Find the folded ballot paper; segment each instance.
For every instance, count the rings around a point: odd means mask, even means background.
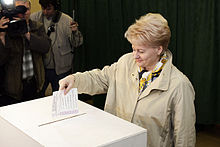
[[[58,91],[53,92],[53,101],[52,112],[52,116],[57,116],[64,115],[75,114],[79,112],[77,104],[78,99],[78,95],[77,90],[78,89],[75,88],[71,89],[65,96],[64,94],[64,90]]]

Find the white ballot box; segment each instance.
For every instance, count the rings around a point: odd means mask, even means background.
[[[147,146],[147,133],[146,129],[140,127],[94,107],[83,102],[78,101],[79,112],[75,115],[65,118],[54,119],[52,116],[52,96],[47,97],[26,102],[16,104],[3,107],[0,107],[0,146],[3,147],[74,147],[145,147]]]

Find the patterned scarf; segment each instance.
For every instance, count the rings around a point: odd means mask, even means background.
[[[141,94],[146,88],[151,83],[159,76],[164,66],[168,59],[167,58],[166,54],[164,54],[161,58],[159,62],[156,65],[152,71],[147,71],[143,69],[140,66],[138,73],[139,71],[139,94]]]

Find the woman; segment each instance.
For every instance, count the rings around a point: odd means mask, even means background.
[[[167,48],[169,43],[171,34],[167,21],[159,14],[154,14],[150,13],[142,17],[129,27],[125,34],[125,36],[132,45],[133,53],[128,53],[123,56],[115,63],[110,66],[105,66],[102,70],[96,69],[82,73],[77,73],[69,76],[59,81],[60,89],[67,93],[71,88],[76,87],[79,93],[86,93],[92,95],[96,94],[107,93],[105,108],[105,111],[109,112],[121,118],[131,122],[147,129],[148,133],[148,147],[157,147],[161,146],[165,147],[180,146],[195,146],[195,116],[194,101],[195,95],[193,87],[187,77],[172,64],[172,54]]]

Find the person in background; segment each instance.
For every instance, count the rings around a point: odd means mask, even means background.
[[[153,13],[148,13],[139,19],[129,27],[125,34],[125,36],[132,46],[133,52],[124,55],[115,63],[110,66],[105,66],[102,70],[96,69],[80,73],[80,72],[70,75],[59,81],[60,86],[59,90],[64,90],[64,95],[72,88],[77,88],[79,93],[84,93],[92,95],[97,94],[107,93],[107,96],[104,110],[121,118],[147,129],[148,134],[147,139],[148,147],[157,147],[161,146],[166,147],[191,147],[195,146],[196,139],[195,136],[195,111],[194,104],[195,94],[193,86],[187,77],[172,64],[172,55],[168,47],[171,35],[167,20],[159,14]]]
[[[50,47],[50,39],[46,34],[43,25],[37,22],[33,21],[29,19],[30,15],[31,4],[29,0],[16,0],[15,3],[16,9],[19,6],[24,6],[22,8],[26,9],[26,12],[22,14],[18,14],[13,18],[16,20],[23,20],[24,24],[18,28],[19,32],[15,32],[18,30],[12,30],[10,31],[8,23],[10,20],[4,16],[0,18],[0,26],[1,30],[0,35],[0,64],[2,72],[4,76],[2,83],[2,88],[1,105],[6,105],[23,101],[30,100],[38,97],[44,83],[44,76],[45,76],[42,56],[48,52]]]
[[[31,15],[31,19],[33,20],[42,22],[46,31],[48,36],[51,38],[52,42],[52,47],[50,51],[44,59],[45,71],[46,71],[45,84],[42,92],[43,94],[44,95],[49,83],[51,83],[52,89],[52,91],[56,91],[60,88],[59,87],[58,81],[71,73],[73,64],[73,48],[80,46],[83,42],[83,37],[81,33],[78,29],[78,23],[74,21],[73,20],[70,16],[59,11],[60,4],[59,4],[58,0],[39,0],[39,2],[42,8],[42,11],[36,12],[32,14]]]

